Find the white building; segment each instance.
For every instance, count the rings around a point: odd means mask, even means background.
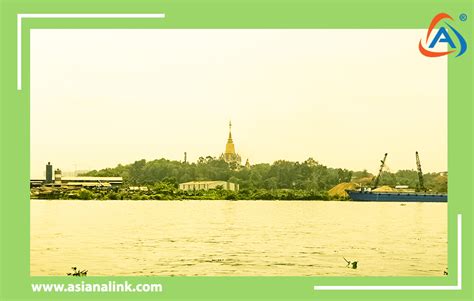
[[[102,187],[118,186],[122,185],[123,181],[123,177],[102,177],[82,176],[76,177],[61,177],[59,182],[63,185],[70,186],[78,186],[91,187],[95,186],[99,187],[104,186]]]
[[[234,183],[225,181],[190,181],[192,182],[188,182],[179,184],[179,189],[182,190],[188,191],[189,190],[203,190],[218,189],[220,188],[224,190],[237,191],[239,190],[239,184]]]

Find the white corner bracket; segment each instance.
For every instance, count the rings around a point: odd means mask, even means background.
[[[382,291],[387,290],[412,291],[425,291],[452,290],[462,290],[462,217],[460,213],[457,216],[457,285],[435,286],[318,286],[314,286],[314,290],[321,291],[338,291],[345,290],[349,291],[362,290],[366,291],[373,290],[377,290]]]
[[[22,90],[22,20],[26,18],[33,18],[40,19],[38,18],[51,19],[69,18],[82,19],[137,19],[141,18],[152,19],[160,19],[165,18],[165,13],[157,13],[155,14],[17,14],[17,90]]]

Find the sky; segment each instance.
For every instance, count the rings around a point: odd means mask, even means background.
[[[66,171],[99,169],[133,162],[142,159],[151,160],[161,158],[183,160],[183,153],[187,151],[189,161],[195,161],[201,156],[218,156],[224,151],[228,133],[228,122],[232,120],[232,133],[237,154],[252,164],[269,163],[281,159],[301,162],[310,157],[327,166],[376,172],[384,153],[388,153],[387,163],[389,170],[416,169],[415,151],[419,151],[424,172],[447,171],[447,58],[426,58],[418,52],[418,42],[427,32],[416,29],[392,30],[272,29],[215,29],[31,29],[30,172],[32,178],[44,178],[45,165],[49,160],[54,167]]]

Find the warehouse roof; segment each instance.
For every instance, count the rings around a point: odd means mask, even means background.
[[[64,181],[70,181],[93,182],[99,182],[97,181],[106,182],[122,182],[124,178],[120,177],[96,177],[86,176],[82,176],[80,177],[62,177],[61,180]]]

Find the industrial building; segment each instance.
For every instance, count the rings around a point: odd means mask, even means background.
[[[49,161],[46,166],[46,179],[45,183],[52,183],[53,181],[53,168]]]
[[[94,187],[103,188],[118,186],[122,185],[123,181],[122,177],[99,177],[83,176],[63,177],[60,169],[56,169],[53,174],[53,168],[49,161],[46,167],[46,180],[38,179],[30,179],[30,187],[47,186],[63,187],[94,188]]]
[[[62,177],[61,180],[61,185],[74,186],[85,186],[120,186],[123,182],[123,181],[122,177],[93,177],[85,176],[83,177]]]
[[[234,183],[225,181],[190,181],[192,182],[188,182],[179,184],[179,189],[182,190],[186,191],[193,190],[201,190],[220,189],[234,191],[238,191],[239,189],[239,184]]]

